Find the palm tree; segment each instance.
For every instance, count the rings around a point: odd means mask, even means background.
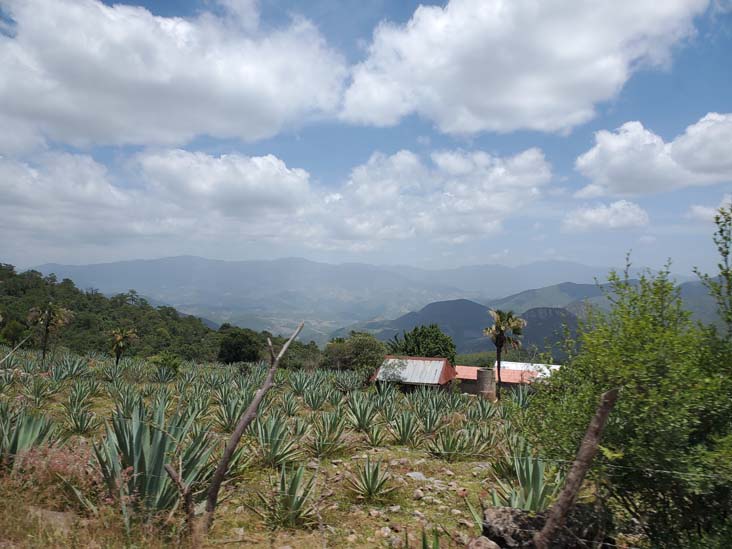
[[[136,332],[132,329],[123,329],[119,328],[112,331],[111,334],[113,339],[112,352],[114,353],[116,361],[114,365],[118,365],[123,353],[132,343],[138,339]]]
[[[71,322],[74,315],[72,311],[49,302],[45,308],[34,307],[29,311],[28,320],[30,324],[39,327],[41,334],[42,360],[42,366],[45,362],[49,340],[52,335]]]
[[[491,327],[484,329],[484,335],[490,337],[496,348],[497,382],[496,385],[496,398],[500,401],[501,365],[501,357],[503,349],[506,345],[510,348],[517,349],[521,346],[522,329],[526,326],[526,320],[514,315],[513,311],[506,311],[489,309],[489,313],[493,319],[494,323]]]

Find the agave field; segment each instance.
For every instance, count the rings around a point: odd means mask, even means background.
[[[522,390],[511,394],[498,406],[470,395],[424,388],[402,393],[395,385],[368,385],[356,372],[321,370],[278,370],[275,386],[266,396],[257,419],[248,428],[232,460],[207,544],[235,543],[240,546],[343,547],[459,546],[479,534],[480,506],[508,506],[538,511],[547,507],[563,482],[560,472],[541,459],[521,435],[522,412],[531,396]],[[200,510],[206,487],[231,432],[265,376],[265,364],[157,364],[126,358],[118,364],[104,356],[57,355],[43,365],[37,353],[20,351],[0,366],[0,533],[0,540],[31,546],[64,545],[163,545],[185,541],[185,521],[181,492],[165,471],[166,463],[175,469]]]

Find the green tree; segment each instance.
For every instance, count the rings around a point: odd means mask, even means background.
[[[228,364],[238,362],[254,362],[259,360],[260,356],[261,344],[254,336],[247,332],[240,330],[229,330],[221,341],[218,357],[219,361]]]
[[[362,372],[365,376],[370,375],[382,364],[386,353],[386,346],[371,334],[352,331],[348,338],[336,338],[327,344],[323,353],[323,363],[325,367],[333,369],[347,369]]]
[[[2,338],[9,343],[11,347],[15,347],[17,343],[21,340],[25,332],[25,326],[16,320],[12,319],[7,322],[2,331]]]
[[[112,340],[112,351],[115,357],[115,364],[119,364],[122,354],[128,349],[130,345],[137,341],[138,337],[134,329],[117,328],[111,332]]]
[[[727,338],[732,337],[732,266],[731,262],[732,246],[732,205],[719,208],[715,217],[716,229],[713,239],[719,254],[718,273],[715,277],[702,273],[696,267],[694,271],[717,303],[719,315],[725,324],[727,331]]]
[[[706,533],[718,530],[732,504],[732,478],[709,464],[723,462],[732,426],[729,420],[732,409],[732,356],[728,342],[718,338],[714,330],[702,327],[693,322],[689,312],[683,310],[678,289],[670,279],[668,269],[656,275],[642,275],[637,282],[631,281],[627,267],[624,274],[611,273],[609,298],[612,306],[608,313],[591,308],[580,328],[578,352],[545,382],[535,384],[537,391],[529,406],[527,426],[547,457],[564,460],[573,458],[601,393],[615,387],[621,387],[620,397],[610,417],[602,442],[602,449],[593,466],[593,474],[604,495],[642,526],[654,547],[691,547]]]
[[[517,316],[511,311],[494,310],[492,308],[489,313],[495,323],[491,327],[484,329],[484,334],[490,338],[496,349],[496,363],[497,371],[496,398],[500,400],[501,366],[502,353],[505,347],[512,349],[519,349],[521,345],[521,338],[523,329],[526,325],[526,321]]]
[[[441,331],[437,324],[432,324],[428,326],[418,326],[409,332],[404,332],[401,338],[398,334],[388,341],[387,345],[390,353],[400,355],[430,357],[438,357],[447,358],[452,364],[455,361],[456,349],[455,345],[451,337]]]

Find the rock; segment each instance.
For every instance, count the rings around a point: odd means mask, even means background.
[[[459,516],[462,515],[462,511],[458,509],[452,509],[451,512],[451,514],[455,516]]]
[[[404,547],[404,543],[403,539],[399,536],[392,536],[389,541],[389,546],[395,549],[401,549]]]
[[[476,538],[469,541],[467,545],[467,549],[501,549],[499,545],[493,541],[483,536]]]
[[[350,535],[346,537],[346,539],[349,543],[354,543],[357,541],[358,537],[357,535],[353,534]]]
[[[483,536],[496,543],[499,548],[533,547],[533,536],[535,532],[541,530],[546,520],[546,513],[533,513],[517,509],[502,507],[490,507],[484,510]],[[594,506],[587,504],[576,504],[569,514],[564,528],[558,531],[551,547],[561,547],[567,549],[579,549],[585,547],[583,539],[595,540],[612,546],[615,542],[614,538],[606,537],[602,539],[599,526],[602,525],[604,531],[612,531],[610,515],[597,510]]]
[[[389,461],[389,466],[394,467],[398,465],[399,465],[399,460],[395,459],[393,459]]]
[[[245,534],[245,529],[243,528],[234,528],[232,531],[237,538],[242,538]]]
[[[442,505],[438,506],[438,511],[443,512],[447,511],[448,509],[449,508],[445,505]]]
[[[331,460],[331,463],[336,466],[343,463],[343,460],[339,459],[333,459],[335,460]]]
[[[422,473],[420,472],[414,471],[406,474],[406,476],[410,477],[412,480],[419,481],[427,481],[427,477]]]
[[[445,475],[450,476],[454,476],[455,474],[454,472],[448,469],[444,469],[443,472]]]
[[[371,509],[369,512],[369,515],[374,518],[377,518],[381,516],[382,514],[380,511],[375,509]]]
[[[386,538],[391,536],[391,530],[390,528],[385,526],[377,530],[376,535],[379,536]]]
[[[319,463],[315,460],[311,460],[307,463],[306,467],[309,469],[316,469],[319,467]]]
[[[403,531],[403,527],[401,525],[395,524],[393,524],[390,526],[393,531],[399,533]]]
[[[458,488],[456,491],[456,495],[459,497],[467,497],[468,493],[467,489],[463,488]]]
[[[68,512],[61,512],[49,510],[33,506],[29,506],[28,509],[32,515],[34,515],[39,518],[41,522],[62,533],[68,534],[76,521],[76,517],[74,513]]]
[[[413,513],[413,515],[417,518],[423,519],[424,518],[424,514],[417,510],[416,509]]]
[[[422,490],[418,489],[416,489],[413,494],[413,499],[418,500],[422,499],[424,497],[424,493]]]
[[[408,458],[401,458],[399,461],[400,464],[403,465],[409,465],[410,461]]]
[[[400,505],[394,505],[389,507],[388,508],[389,512],[395,513],[400,511],[401,509]]]
[[[234,512],[237,514],[240,514],[244,512],[244,507],[242,506],[238,506],[235,510]]]
[[[414,465],[420,465],[426,463],[427,460],[423,458],[421,458],[414,462]]]
[[[460,519],[459,521],[458,519],[458,524],[467,528],[471,528],[474,526],[473,522],[469,521],[465,519]]]

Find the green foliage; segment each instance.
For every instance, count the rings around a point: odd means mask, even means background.
[[[732,353],[729,342],[719,340],[712,329],[699,328],[682,308],[678,293],[666,269],[654,276],[644,274],[637,283],[630,281],[627,268],[624,276],[612,273],[610,279],[612,308],[606,315],[592,309],[580,331],[580,352],[545,382],[536,385],[537,392],[528,405],[529,420],[526,424],[547,457],[571,460],[597,405],[601,393],[615,387],[623,388],[602,438],[603,452],[595,460],[594,475],[603,480],[614,502],[639,522],[655,545],[684,546],[718,523],[732,504],[732,484],[722,476],[708,475],[699,454],[720,458],[720,441],[732,431]]]
[[[143,404],[139,401],[128,417],[119,408],[112,417],[111,425],[107,425],[105,440],[93,446],[95,454],[111,497],[119,498],[125,512],[131,495],[132,508],[148,516],[160,511],[172,509],[179,499],[179,491],[164,470],[164,464],[169,463],[177,468],[185,486],[194,486],[205,478],[208,471],[207,464],[213,448],[204,432],[190,438],[194,417],[175,414],[166,423],[165,416],[165,405],[160,401],[149,417]]]
[[[273,467],[280,466],[295,461],[301,456],[296,441],[292,440],[287,423],[282,417],[275,415],[263,420],[256,421],[256,431],[258,443],[258,452],[263,464]]]
[[[372,463],[369,456],[368,455],[364,466],[357,465],[355,474],[347,479],[348,486],[358,497],[367,501],[372,501],[382,499],[395,489],[395,487],[390,487],[389,483],[391,476],[382,466],[380,461]]]
[[[150,381],[157,383],[166,384],[175,380],[179,373],[183,362],[179,356],[169,351],[163,351],[163,352],[150,358],[149,363],[157,367],[150,377]]]
[[[286,528],[311,527],[315,525],[317,521],[316,509],[309,503],[314,484],[315,477],[313,476],[306,482],[304,478],[304,467],[300,466],[288,477],[287,468],[282,466],[278,484],[273,484],[271,493],[267,494],[257,493],[261,507],[251,507],[256,513],[260,515],[271,529]]]
[[[22,455],[32,448],[52,440],[54,433],[54,424],[44,416],[36,415],[25,409],[15,410],[10,407],[7,402],[0,401],[0,471],[11,469]]]
[[[353,370],[360,374],[360,384],[374,372],[382,364],[386,351],[386,346],[371,334],[356,332],[352,332],[346,340],[342,338],[333,340],[326,345],[323,355],[323,365],[327,368],[339,370]]]
[[[456,347],[451,337],[442,332],[437,324],[432,324],[428,326],[418,326],[409,332],[404,332],[403,337],[397,335],[387,343],[389,353],[397,355],[447,358],[450,362],[454,364],[456,353]]]
[[[252,334],[249,330],[238,330],[232,329],[222,338],[217,358],[219,362],[227,364],[241,362],[257,362],[260,358],[260,354],[263,349],[259,341]]]
[[[346,448],[346,444],[343,438],[345,423],[343,419],[338,413],[331,412],[327,412],[318,416],[307,440],[304,445],[312,455],[319,458],[332,456],[341,452]]]
[[[417,446],[420,441],[421,435],[419,422],[414,414],[408,411],[402,411],[390,425],[391,431],[395,441],[398,445],[413,446]]]
[[[717,304],[719,314],[726,327],[728,338],[732,337],[732,230],[732,206],[719,208],[715,216],[715,223],[717,227],[713,240],[719,254],[718,273],[715,277],[701,273],[698,269],[694,270]]]
[[[469,458],[473,450],[473,446],[465,431],[452,428],[445,428],[438,433],[433,440],[428,441],[427,445],[427,449],[430,454],[440,459],[451,462]]]
[[[510,507],[535,512],[541,512],[548,508],[557,496],[563,485],[563,477],[559,472],[548,469],[543,459],[529,455],[522,456],[512,456],[508,458],[513,468],[508,480],[497,476],[493,478],[496,484],[491,493],[491,501],[493,506]]]
[[[366,432],[372,425],[377,414],[377,410],[373,402],[366,396],[363,393],[355,392],[350,394],[348,402],[348,418],[355,429],[362,432]]]

